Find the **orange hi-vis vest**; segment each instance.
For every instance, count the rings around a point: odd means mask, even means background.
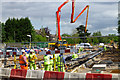
[[[20,55],[19,57],[19,61],[20,65],[24,65],[25,67],[26,64],[24,60],[23,59],[23,55]]]

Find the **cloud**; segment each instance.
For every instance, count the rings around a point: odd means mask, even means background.
[[[63,3],[59,2],[30,2],[25,2],[28,0],[24,0],[24,2],[17,2],[16,1],[10,2],[2,2],[2,21],[5,22],[8,18],[9,17],[21,18],[22,17],[29,17],[32,23],[35,28],[35,29],[39,29],[43,26],[46,27],[48,26],[51,31],[52,34],[55,34],[56,32],[56,14],[57,8]],[[101,31],[104,35],[108,33],[112,33],[112,32],[116,33],[118,31],[112,31],[110,30],[105,33],[104,31],[106,31],[103,29],[111,28],[113,28],[108,26],[117,26],[118,7],[118,4],[115,2],[81,2],[76,2],[75,5],[75,17],[79,14],[84,7],[89,4],[90,6],[90,8],[88,20],[88,25],[87,29],[91,32]],[[73,30],[77,27],[82,24],[85,25],[86,13],[86,11],[80,16],[76,22],[72,24],[70,23],[71,13],[71,3],[67,4],[61,9],[61,34],[66,33],[72,33]]]
[[[110,26],[112,27],[107,27],[103,29],[101,29],[104,33],[105,34],[117,34],[117,26]]]

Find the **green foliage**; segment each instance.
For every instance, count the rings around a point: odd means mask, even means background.
[[[89,34],[87,29],[85,33],[85,26],[84,25],[80,25],[80,26],[76,28],[77,30],[78,35],[79,33],[79,37],[89,36],[91,34],[90,32]]]
[[[34,40],[34,36],[35,32],[33,27],[28,17],[24,18],[18,19],[13,18],[11,19],[9,18],[5,23],[4,29],[5,33],[5,36],[6,38],[4,42],[15,42],[13,41],[17,42],[20,42],[29,41],[29,37],[28,39],[27,35],[32,35],[32,40]]]
[[[2,41],[2,23],[0,21],[0,44]]]
[[[41,35],[44,37],[46,37],[47,33],[46,35],[45,30],[42,25],[41,31],[42,29]]]
[[[2,42],[6,40],[6,38],[5,33],[6,33],[4,29],[5,26],[3,22],[2,25]]]
[[[64,37],[71,37],[71,35],[65,33],[61,35]]]
[[[101,37],[93,37],[95,38],[91,38],[93,39],[93,43],[95,44],[102,43],[103,42],[103,38]],[[95,32],[91,35],[94,36],[102,36],[101,32],[99,31]]]
[[[79,37],[85,37],[86,35],[86,37],[90,35],[92,33],[88,33],[88,31],[87,29],[85,33],[85,26],[84,25],[80,25],[80,26],[76,28],[77,30],[77,34],[78,32]],[[81,38],[80,42],[87,42],[87,38]]]
[[[118,42],[118,36],[117,38],[116,34],[108,34],[108,36],[112,36],[113,37],[108,37],[108,40],[113,40],[114,42]]]
[[[66,38],[68,39],[64,39],[69,43],[67,44],[74,44],[73,40],[70,38]],[[67,34],[63,33],[65,34],[62,34],[62,37],[71,37],[71,35]]]
[[[99,44],[99,43],[105,43],[105,44],[111,43],[111,41],[117,42],[120,41],[120,38],[119,38],[119,40],[118,40],[118,37],[115,34],[109,34],[105,36],[112,36],[112,37],[92,37],[92,38],[88,38],[88,37],[86,37],[86,41],[85,42],[87,42],[95,45],[95,44]],[[64,36],[64,37],[84,37],[84,29],[86,28],[83,25],[81,25],[80,26],[76,28],[76,31],[75,30],[73,30],[73,33],[70,36],[69,34],[64,34],[62,36]],[[83,39],[75,38],[72,39],[72,38],[65,39],[68,41],[69,44],[76,44],[81,42],[84,42],[84,38]],[[102,36],[101,32],[100,31],[94,32],[92,35],[92,36]],[[89,36],[91,34],[86,32],[85,35]],[[120,28],[119,28],[120,31]],[[119,23],[120,24],[120,22]],[[87,30],[87,31],[89,31]],[[120,26],[120,25],[119,25]],[[120,37],[120,36],[119,37]]]
[[[46,41],[46,37],[44,37],[41,35],[36,34],[34,42],[41,42],[39,41],[45,42]]]
[[[79,43],[81,39],[77,38],[75,38],[73,39],[74,43],[75,44]],[[72,37],[79,37],[79,35],[77,34],[72,34]]]
[[[113,36],[111,37],[97,37],[91,38],[93,43],[95,44],[102,43],[111,43],[111,40],[115,41],[113,42],[118,42],[118,37],[114,34],[109,34],[105,36]],[[99,31],[95,32],[91,35],[94,36],[102,36],[101,32]]]
[[[80,42],[80,39],[78,38],[67,38],[65,39],[68,43],[69,44],[76,44]],[[61,35],[63,36],[61,37],[79,37],[77,33],[74,33],[70,35],[65,33]]]
[[[28,17],[24,18],[17,19],[13,18],[9,18],[5,23],[6,24],[2,23],[2,38],[3,42],[29,42],[30,40],[30,38],[26,35],[31,35],[32,37],[31,38],[32,42],[35,41],[35,42],[39,41],[37,42],[42,41],[46,41],[46,37],[42,37],[41,35],[36,35],[35,29],[34,28],[31,23],[31,22]]]

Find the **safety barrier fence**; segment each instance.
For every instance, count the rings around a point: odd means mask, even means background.
[[[11,79],[9,80],[37,80],[35,79],[40,80],[74,80],[72,79],[77,80],[75,79],[80,80],[120,80],[120,74],[108,74],[92,73],[76,73],[60,72],[47,71],[33,70],[28,70],[18,69],[14,69],[0,68],[0,79],[5,80],[3,79],[7,80]]]
[[[64,53],[68,53],[77,52],[77,50],[75,49],[68,49],[64,50],[55,50],[47,51],[43,51],[39,52],[39,55],[51,54]],[[23,53],[21,52],[17,53],[19,52],[0,52],[0,55],[21,55]]]

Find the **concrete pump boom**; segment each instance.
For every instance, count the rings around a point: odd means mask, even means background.
[[[80,12],[78,16],[74,19],[74,9],[75,5],[74,4],[74,0],[72,0],[72,10],[71,19],[71,23],[74,23],[80,16],[87,8],[87,11],[86,22],[85,29],[85,33],[86,31],[88,19],[89,5],[88,5]],[[58,40],[61,40],[60,31],[60,16],[62,15],[58,14],[61,12],[61,8],[67,3],[71,0],[68,0],[66,1],[61,5],[58,7],[58,11],[56,11],[57,22],[58,30]]]

